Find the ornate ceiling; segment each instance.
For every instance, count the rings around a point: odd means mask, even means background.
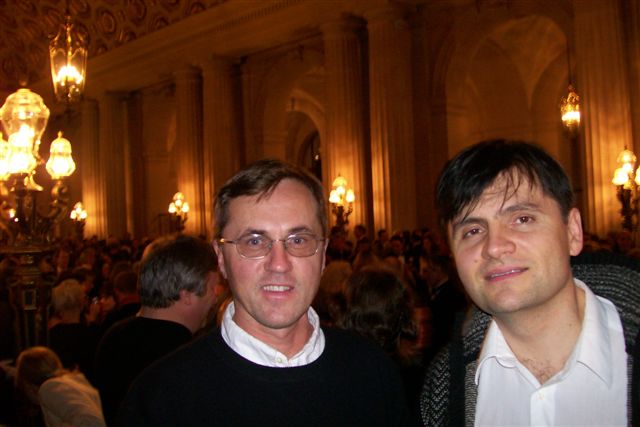
[[[174,23],[186,17],[216,6],[227,0],[67,0],[70,12],[79,31],[86,37],[89,47],[89,59]],[[12,92],[22,84],[30,84],[50,76],[48,46],[49,42],[57,33],[64,19],[66,2],[59,0],[0,0],[0,91]]]

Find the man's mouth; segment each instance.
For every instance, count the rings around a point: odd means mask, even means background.
[[[292,286],[282,285],[266,285],[262,287],[262,289],[268,292],[284,292],[288,291],[292,289]]]
[[[486,280],[492,281],[518,274],[525,272],[528,268],[514,268],[512,269],[504,270],[500,271],[496,271],[488,274],[485,276]]]

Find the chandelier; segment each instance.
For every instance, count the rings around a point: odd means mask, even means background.
[[[580,97],[576,92],[572,84],[569,84],[568,89],[568,94],[562,98],[560,103],[561,117],[563,125],[568,131],[574,133],[578,130],[580,123]]]
[[[45,254],[51,252],[54,226],[65,216],[69,199],[68,188],[63,180],[75,171],[70,142],[59,131],[58,136],[51,144],[49,158],[46,164],[46,170],[54,181],[48,210],[42,213],[36,201],[44,189],[34,181],[35,169],[44,163],[39,154],[40,141],[48,120],[50,112],[39,95],[23,87],[9,96],[0,109],[0,118],[7,140],[0,136],[0,184],[2,201],[0,219],[2,231],[2,244],[0,252],[18,263],[8,282],[12,303],[19,314],[16,318],[19,349],[35,345],[47,345],[47,330],[48,310],[51,282],[44,277],[39,265]]]
[[[88,48],[84,38],[76,29],[72,22],[68,1],[67,0],[65,15],[65,21],[61,26],[57,35],[51,42],[49,46],[51,69],[53,83],[55,95],[58,100],[62,102],[71,103],[80,100],[84,89],[86,77],[86,70],[88,54]]]

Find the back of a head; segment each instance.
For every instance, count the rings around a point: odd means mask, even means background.
[[[27,385],[39,386],[47,380],[55,376],[64,369],[58,356],[50,348],[38,346],[32,347],[21,352],[17,359],[16,368],[16,383],[19,387],[23,387]]]
[[[345,328],[355,331],[376,341],[382,348],[391,353],[397,350],[398,340],[404,335],[411,336],[414,332],[412,320],[412,306],[411,297],[407,287],[395,273],[385,268],[379,268],[367,267],[353,274],[347,282],[348,294],[348,307],[347,312],[342,322]]]
[[[541,148],[531,143],[505,140],[492,140],[476,144],[463,150],[446,164],[437,184],[436,199],[440,221],[445,225],[460,215],[464,216],[474,208],[484,190],[491,186],[497,178],[504,177],[507,181],[507,196],[516,190],[525,179],[529,185],[539,186],[545,195],[549,196],[557,202],[565,219],[570,209],[574,206],[574,197],[570,181],[560,164]]]
[[[323,233],[326,237],[328,227],[327,210],[323,187],[318,179],[302,168],[279,160],[265,159],[256,162],[244,168],[230,179],[224,185],[217,193],[215,203],[215,235],[217,239],[223,236],[221,234],[229,220],[229,204],[233,199],[243,196],[251,196],[268,197],[282,180],[289,179],[294,180],[302,184],[310,191],[317,203],[317,218],[322,227]]]
[[[86,294],[83,286],[77,279],[66,279],[52,289],[52,293],[51,295],[53,308],[55,313],[59,313],[71,311],[80,311],[84,307]]]
[[[165,308],[170,306],[176,301],[180,299],[180,291],[184,290],[200,296],[206,292],[206,283],[210,273],[216,271],[217,265],[215,253],[211,244],[199,238],[185,235],[175,235],[155,240],[150,249],[143,258],[141,264],[139,282],[139,289],[142,305],[154,308]]]
[[[138,276],[132,269],[127,271],[122,271],[116,275],[113,281],[113,286],[114,290],[119,292],[123,294],[133,295],[138,293],[137,282],[138,284]]]

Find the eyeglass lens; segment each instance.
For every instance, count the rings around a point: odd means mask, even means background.
[[[263,235],[257,234],[253,234],[241,237],[234,242],[240,255],[250,258],[258,258],[266,256],[271,250],[274,243],[278,241],[283,241],[286,250],[290,255],[298,257],[306,257],[315,254],[317,251],[319,239],[312,234],[302,233],[289,236],[285,239],[270,239]]]

